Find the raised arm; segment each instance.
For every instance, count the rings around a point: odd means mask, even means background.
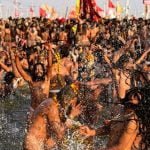
[[[107,50],[106,48],[102,48],[102,47],[103,46],[99,45],[96,47],[100,50],[98,51],[102,51],[104,59],[106,62],[106,64],[107,62],[109,66],[112,67],[112,64],[109,58],[108,59]],[[96,49],[97,48],[93,45],[92,44],[92,49]]]
[[[9,53],[11,61],[12,66],[12,70],[15,76],[15,77],[20,78],[21,76],[19,72],[18,71],[17,67],[16,66],[14,53],[11,48],[10,46],[9,51]]]
[[[130,49],[133,45],[135,41],[135,39],[133,40],[134,39],[131,40],[126,42],[125,46],[119,49],[119,51],[115,52],[113,58],[113,62],[116,63],[123,54],[127,52],[126,51]]]
[[[2,69],[3,69],[7,72],[13,71],[10,69],[12,68],[7,67],[5,64],[0,61],[0,65]]]
[[[121,150],[128,149],[126,150],[132,149],[132,147],[134,144],[134,142],[138,134],[138,123],[135,119],[134,121],[135,118],[132,119],[134,120],[130,120],[126,128],[126,130],[124,130],[124,131],[118,142],[118,145],[115,146],[110,148],[110,149],[108,147],[108,150],[114,150],[113,149],[117,150]]]
[[[104,53],[104,59],[108,64],[111,68],[112,66],[112,64],[110,60],[107,55],[107,53]]]
[[[31,76],[26,73],[22,67],[22,66],[19,59],[18,55],[16,55],[15,58],[16,66],[18,70],[18,71],[25,81],[30,82],[32,82],[32,80]]]
[[[140,64],[144,59],[150,51],[150,47],[149,49],[145,51],[142,55],[135,63],[136,64]]]
[[[48,57],[47,62],[48,60],[47,74],[48,79],[50,79],[52,75],[52,50],[53,46],[50,42],[50,44],[46,44],[45,47],[47,49],[48,53],[48,56],[47,59]]]

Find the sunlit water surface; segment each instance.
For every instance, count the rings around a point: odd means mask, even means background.
[[[22,150],[23,148],[23,142],[27,124],[26,125],[27,117],[27,113],[29,109],[30,103],[30,98],[29,89],[26,87],[19,90],[18,90],[13,94],[7,98],[1,98],[0,101],[0,150]],[[106,145],[108,137],[96,137],[88,141],[89,140],[84,140],[84,138],[79,136],[77,132],[75,131],[67,131],[67,132],[66,136],[61,144],[60,143],[61,146],[55,148],[55,150],[96,150],[100,148],[104,148]],[[110,105],[105,107],[107,108],[102,112],[102,116],[100,121],[100,125],[101,125],[103,120],[105,119],[109,119],[111,114],[111,107]]]

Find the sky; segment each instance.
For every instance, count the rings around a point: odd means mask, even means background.
[[[71,8],[75,7],[75,4],[76,0],[16,0],[20,2],[20,7],[19,5],[21,12],[22,10],[22,14],[25,18],[27,16],[29,11],[29,7],[32,5],[34,6],[35,14],[38,15],[38,11],[39,7],[43,4],[49,4],[49,5],[54,7],[57,11],[59,15],[59,16],[64,17],[66,15],[66,11],[68,13]],[[0,13],[0,17],[6,18],[7,16],[14,15],[14,6],[13,1],[15,0],[0,0],[1,5]],[[136,15],[137,17],[141,17],[143,15],[144,7],[142,2],[144,1],[142,0],[129,0],[130,2],[130,14],[132,15]],[[106,0],[96,0],[97,4],[102,8],[104,8],[104,3],[105,5]],[[123,5],[121,6],[125,6],[126,2],[126,0],[120,0],[120,3]],[[117,0],[111,0],[115,3],[116,3]],[[68,11],[65,10],[69,9],[68,10]]]

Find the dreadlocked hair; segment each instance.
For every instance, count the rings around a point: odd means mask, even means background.
[[[142,88],[141,87],[142,98],[138,105],[137,109],[135,110],[137,117],[138,115],[139,125],[140,125],[139,128],[139,134],[142,136],[141,145],[140,145],[142,150],[148,150],[150,147],[150,94],[149,96],[150,90],[150,85],[148,85],[146,86]]]
[[[141,135],[141,137],[140,150],[148,150],[150,147],[150,95],[149,97],[150,89],[150,85],[147,85],[141,88],[137,88],[137,87],[132,89],[128,92],[123,100],[125,107],[131,107],[135,112],[138,118],[139,130],[139,135]],[[138,100],[138,104],[132,104],[128,101],[133,97],[137,99]]]

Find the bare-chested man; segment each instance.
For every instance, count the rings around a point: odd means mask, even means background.
[[[49,97],[50,84],[51,70],[52,62],[51,49],[51,45],[46,46],[46,47],[48,50],[48,63],[47,70],[45,70],[44,65],[45,64],[40,63],[36,63],[33,68],[32,71],[31,75],[30,75],[26,72],[25,71],[20,64],[19,58],[16,54],[15,62],[16,60],[16,65],[19,72],[21,74],[25,81],[27,81],[29,85],[31,92],[31,107],[34,109],[44,100]]]
[[[60,29],[60,31],[58,37],[58,42],[59,40],[58,44],[63,45],[63,44],[67,44],[68,40],[68,36],[66,31],[65,30],[65,26],[62,26]]]
[[[59,53],[53,51],[54,56],[56,60],[53,64],[52,67],[52,75],[51,80],[53,83],[53,80],[57,79],[60,84],[59,87],[61,88],[67,83],[65,83],[62,81],[66,78],[65,77],[72,75],[72,72],[75,71],[77,72],[78,70],[78,64],[77,62],[73,62],[69,56],[69,47],[65,46],[60,47],[60,50],[61,48],[60,53]]]
[[[47,150],[52,148],[56,146],[60,143],[63,138],[65,134],[66,129],[70,128],[73,124],[72,119],[73,119],[81,113],[81,108],[80,104],[77,104],[76,97],[76,93],[75,95],[72,91],[72,94],[68,96],[68,94],[62,99],[58,99],[54,98],[52,99],[48,99],[42,102],[35,110],[32,117],[30,126],[25,138],[25,141],[24,150]],[[67,113],[70,106],[72,108],[69,112],[71,113]],[[61,93],[60,97],[63,94]]]
[[[131,82],[132,82],[131,79],[133,80],[131,74],[131,73],[135,68],[136,70],[136,65],[140,64],[144,59],[150,51],[150,48],[146,49],[142,56],[137,60],[135,61],[129,54],[130,52],[126,50],[127,49],[129,49],[130,51],[131,46],[128,47],[128,44],[132,44],[131,45],[133,44],[134,40],[129,43],[127,43],[127,46],[125,50],[124,48],[120,49],[119,51],[114,54],[113,59],[112,58],[113,63],[111,63],[111,60],[108,55],[108,50],[104,55],[105,59],[111,67],[116,81],[117,89],[118,93],[118,97],[122,99],[123,98],[124,98],[127,91],[133,86]],[[135,53],[134,51],[133,53]]]
[[[125,109],[124,114],[124,116],[114,119],[108,122],[107,120],[107,125],[106,125],[95,130],[92,130],[87,127],[81,127],[81,134],[88,136],[93,136],[97,135],[98,136],[102,136],[107,134],[109,135],[109,139],[106,150],[141,150],[143,149],[148,150],[149,146],[148,141],[149,140],[147,135],[149,134],[148,127],[148,118],[144,118],[149,116],[146,114],[149,114],[148,107],[144,104],[149,104],[149,97],[148,93],[150,89],[149,87],[145,87],[140,89],[136,88],[132,89],[126,94],[125,99],[122,100],[124,104]],[[142,109],[146,113],[142,115]]]

